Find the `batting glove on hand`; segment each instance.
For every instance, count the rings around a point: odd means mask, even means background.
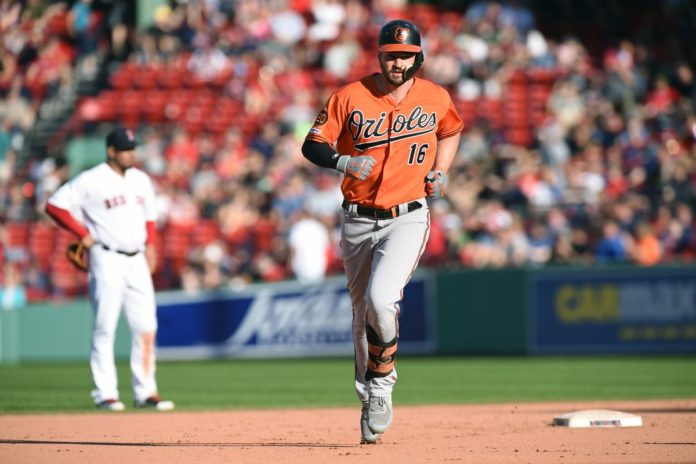
[[[339,157],[336,168],[338,171],[342,172],[348,176],[361,180],[365,180],[370,174],[377,160],[370,156],[356,156],[352,157],[347,155],[344,155]]]
[[[426,177],[426,184],[425,189],[428,196],[432,198],[437,199],[444,197],[445,193],[445,186],[447,181],[447,177],[444,171],[438,169],[436,170],[430,171]]]

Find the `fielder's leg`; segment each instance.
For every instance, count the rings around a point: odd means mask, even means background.
[[[143,254],[133,257],[125,257],[129,270],[127,281],[127,288],[124,299],[124,308],[131,331],[132,340],[130,362],[135,403],[141,403],[151,397],[157,396],[158,392],[156,380],[155,338],[157,327],[155,294],[152,280]]]
[[[119,396],[117,381],[117,375],[114,357],[114,349],[115,335],[123,299],[123,290],[122,281],[117,273],[107,279],[104,275],[95,276],[93,270],[90,274],[90,298],[95,315],[93,331],[90,364],[94,387],[92,396],[97,404],[101,403],[107,400],[118,400]]]

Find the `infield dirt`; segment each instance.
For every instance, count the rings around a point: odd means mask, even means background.
[[[201,412],[98,412],[87,414],[0,416],[0,463],[129,463],[166,464],[175,463],[284,463],[363,463],[367,462],[434,463],[447,462],[484,464],[501,463],[696,463],[696,400],[669,400],[671,401],[538,403],[483,405],[395,406],[394,424],[377,445],[359,445],[359,408],[346,408]],[[644,426],[633,428],[572,429],[550,425],[554,416],[582,409],[614,409],[642,415]]]

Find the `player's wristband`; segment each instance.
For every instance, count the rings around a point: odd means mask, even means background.
[[[346,174],[346,171],[347,165],[351,157],[347,155],[338,155],[337,153],[338,158],[337,156],[336,170],[337,170],[345,174]]]

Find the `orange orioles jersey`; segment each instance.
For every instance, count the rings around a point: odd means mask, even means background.
[[[453,136],[462,130],[463,124],[447,91],[443,88],[427,80],[416,78],[406,97],[398,104],[389,96],[380,91],[375,82],[375,75],[371,75],[343,87],[331,95],[306,136],[308,140],[326,143],[334,147],[339,154],[355,156],[368,155],[376,159],[376,164],[366,180],[359,180],[346,175],[341,186],[345,200],[365,206],[387,209],[399,204],[425,197],[425,177],[433,167],[437,148],[437,140]]]

